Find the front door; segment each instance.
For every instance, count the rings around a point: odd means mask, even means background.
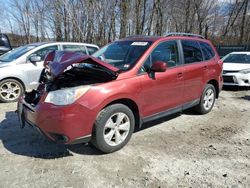
[[[39,50],[38,50],[30,55],[27,59],[27,63],[23,65],[25,66],[24,70],[27,76],[28,74],[28,81],[31,89],[36,89],[39,83],[39,79],[42,71],[44,67],[43,66],[44,60],[47,54],[55,50],[58,50],[58,46],[56,45],[52,45],[54,46],[45,47]],[[41,57],[41,61],[33,63],[31,63],[28,59],[28,58],[33,55],[36,55]]]
[[[180,57],[178,52],[178,48],[177,41],[167,41],[159,44],[153,51],[147,59],[144,64],[141,71],[142,72],[141,79],[141,86],[142,88],[139,97],[143,99],[141,104],[142,110],[142,115],[145,117],[153,115],[158,113],[167,111],[173,109],[177,107],[181,107],[183,100],[183,70],[182,66],[179,66],[180,62]],[[164,72],[153,73],[148,73],[151,66],[155,61],[161,61],[167,63],[167,70]]]

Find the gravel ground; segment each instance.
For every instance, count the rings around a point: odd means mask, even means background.
[[[85,144],[70,146],[59,145],[49,141],[28,125],[23,129],[19,128],[18,120],[15,112],[16,104],[0,104],[0,187],[82,187],[187,187],[250,187],[250,90],[241,90],[239,91],[222,91],[221,96],[210,113],[202,116],[189,111],[146,124],[143,129],[136,132],[126,147],[115,153],[104,155],[92,147]]]

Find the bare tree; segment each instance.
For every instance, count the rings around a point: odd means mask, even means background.
[[[240,32],[239,44],[242,44],[243,42],[245,28],[247,25],[246,26],[246,21],[248,6],[249,1],[248,0],[244,0],[243,4],[244,8],[242,19],[241,23]]]
[[[123,38],[126,36],[127,32],[127,28],[128,22],[127,23],[128,18],[129,8],[130,0],[120,0],[120,37]]]
[[[248,43],[250,36],[250,31],[249,24],[250,20],[249,9],[249,0],[230,0],[223,3],[218,0],[180,0],[176,1],[168,0],[105,0],[101,1],[97,0],[56,0],[52,1],[48,0],[10,0],[13,10],[4,14],[5,24],[9,25],[11,32],[22,35],[22,43],[29,43],[35,41],[53,40],[62,41],[73,41],[95,43],[101,45],[116,39],[125,37],[128,35],[140,34],[155,35],[163,35],[167,32],[189,32],[202,34],[216,42],[222,40],[226,43]]]

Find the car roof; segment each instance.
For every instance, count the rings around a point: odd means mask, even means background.
[[[117,41],[148,41],[153,42],[162,38],[163,37],[157,36],[145,36],[135,35],[131,35],[133,36],[129,36],[125,38],[123,38]]]
[[[204,38],[199,37],[199,35],[195,36],[185,36],[179,35],[181,36],[176,35],[170,36],[141,36],[134,35],[118,40],[119,41],[136,41],[151,42],[162,41],[168,39],[179,40],[177,39],[188,40],[193,40],[206,42],[210,43],[210,41]]]
[[[99,48],[97,45],[93,44],[86,43],[74,42],[55,42],[52,41],[48,42],[39,42],[27,44],[31,46],[36,46],[36,47],[49,44],[64,44],[75,45],[73,44],[78,45],[85,45]]]

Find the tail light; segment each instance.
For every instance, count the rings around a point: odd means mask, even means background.
[[[218,61],[218,63],[221,67],[222,69],[223,67],[223,62],[220,58]]]

